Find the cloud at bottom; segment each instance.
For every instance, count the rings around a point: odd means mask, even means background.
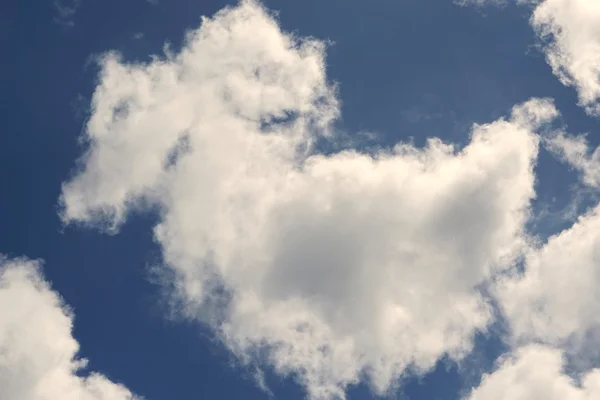
[[[600,370],[596,369],[585,374],[579,383],[565,373],[565,360],[561,351],[555,348],[539,345],[529,345],[501,359],[496,371],[484,377],[480,386],[472,391],[467,400],[527,400],[537,398],[552,400],[588,400],[597,399],[600,395]]]
[[[15,400],[142,400],[133,394],[123,385],[113,382],[103,375],[86,369],[87,360],[77,356],[79,345],[72,335],[73,314],[58,295],[44,279],[39,262],[22,258],[14,259],[0,258],[0,398]]]

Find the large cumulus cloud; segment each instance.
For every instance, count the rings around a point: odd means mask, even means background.
[[[180,53],[145,64],[126,63],[114,54],[105,55],[85,138],[88,148],[74,177],[64,184],[61,200],[63,220],[103,227],[115,233],[131,211],[158,210],[161,219],[154,231],[167,267],[176,273],[176,291],[184,306],[182,312],[210,324],[226,346],[245,362],[268,362],[278,373],[295,375],[313,399],[343,398],[346,386],[366,375],[375,392],[386,392],[406,370],[425,372],[445,355],[458,359],[470,351],[472,336],[490,323],[491,309],[477,288],[491,276],[512,266],[527,244],[524,231],[531,199],[535,196],[533,171],[538,149],[537,129],[558,114],[550,101],[535,99],[514,108],[509,118],[473,127],[470,144],[461,149],[432,137],[423,149],[404,143],[370,154],[350,150],[329,155],[319,154],[314,142],[331,134],[330,125],[339,113],[335,87],[327,81],[323,42],[282,32],[275,20],[255,2],[245,1],[236,7],[225,9],[189,33]]]

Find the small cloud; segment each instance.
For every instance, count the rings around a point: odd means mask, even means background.
[[[80,93],[78,93],[75,98],[71,101],[70,105],[74,113],[75,119],[82,119],[86,117],[89,113],[89,109],[90,99]]]
[[[506,0],[455,0],[454,3],[459,6],[474,6],[478,7],[491,6],[504,6],[508,3],[507,2]]]
[[[455,0],[454,3],[459,6],[474,6],[480,9],[489,6],[504,6],[512,3],[531,8],[530,24],[539,40],[538,47],[544,55],[547,63],[561,83],[576,90],[579,98],[578,105],[582,107],[588,115],[600,118],[600,59],[596,55],[600,46],[600,37],[597,30],[600,20],[600,14],[597,7],[597,2],[591,1],[549,0],[515,0],[511,2],[504,0]]]
[[[144,38],[144,33],[140,32],[135,33],[132,37],[132,38],[136,40],[140,40]]]
[[[586,186],[594,188],[600,188],[600,146],[592,150],[585,135],[572,136],[568,135],[563,132],[560,132],[545,140],[545,144],[549,151],[556,155],[562,160],[581,173],[583,182]]]
[[[427,112],[422,110],[418,107],[412,107],[402,111],[401,114],[407,121],[414,124],[419,122],[428,121],[436,119],[443,118],[443,113],[437,112]]]

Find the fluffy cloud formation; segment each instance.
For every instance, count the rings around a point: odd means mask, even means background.
[[[77,357],[79,346],[71,334],[72,326],[72,316],[56,293],[51,290],[39,272],[39,267],[36,262],[22,259],[14,260],[0,259],[0,398],[15,400],[132,400],[136,398],[124,387],[109,380],[101,374],[93,373],[84,377],[81,373],[86,364],[86,360]]]
[[[498,370],[489,375],[485,376],[480,386],[471,393],[468,400],[529,400],[533,399],[556,400],[591,400],[600,398],[600,370],[594,370],[583,376],[580,385],[564,373],[564,359],[560,351],[553,348],[536,345],[532,345],[518,350],[515,354],[504,358],[500,364]]]
[[[472,335],[490,322],[490,308],[476,288],[490,276],[511,266],[525,245],[523,228],[534,193],[533,168],[539,147],[535,130],[558,114],[550,101],[535,99],[514,108],[510,118],[473,127],[470,145],[460,150],[433,137],[422,150],[405,143],[370,155],[353,150],[329,155],[319,155],[313,143],[330,134],[329,126],[339,113],[334,87],[326,80],[323,42],[299,38],[281,31],[276,21],[255,2],[245,0],[238,7],[225,9],[190,33],[181,53],[146,64],[127,64],[111,53],[104,58],[85,138],[90,145],[75,176],[63,186],[61,201],[64,221],[86,223],[116,231],[131,211],[159,210],[161,221],[155,228],[156,241],[162,246],[165,263],[175,272],[178,294],[185,304],[184,313],[210,323],[228,347],[245,362],[267,361],[279,374],[292,374],[306,387],[311,399],[344,398],[345,387],[366,375],[375,392],[384,392],[409,368],[420,373],[431,369],[442,355],[459,358],[470,351]]]
[[[547,61],[554,73],[564,85],[572,87],[578,91],[579,103],[589,115],[600,116],[600,2],[592,0],[514,0],[518,4],[535,5],[530,21],[532,27],[544,44],[543,48]],[[457,4],[478,6],[489,5],[501,5],[506,4],[508,0],[460,0]]]

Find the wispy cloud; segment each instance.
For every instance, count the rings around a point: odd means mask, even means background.
[[[57,15],[53,18],[55,22],[66,27],[70,27],[74,26],[74,17],[77,11],[81,4],[81,0],[54,0],[54,7]]]

